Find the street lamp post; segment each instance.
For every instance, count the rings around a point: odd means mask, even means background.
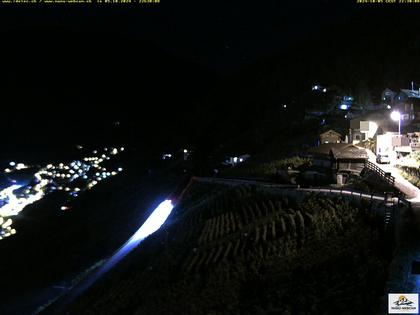
[[[392,120],[397,121],[398,119],[398,130],[400,136],[401,134],[401,114],[397,111],[393,111],[390,116]]]

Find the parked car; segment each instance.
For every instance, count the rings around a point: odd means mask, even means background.
[[[390,163],[390,159],[388,155],[384,154],[378,154],[377,159],[376,158],[377,163],[384,164],[388,164]]]

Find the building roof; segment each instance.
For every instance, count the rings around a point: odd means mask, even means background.
[[[329,143],[327,144],[322,144],[317,147],[312,147],[307,150],[307,153],[317,155],[329,155],[331,151],[331,149],[335,148],[336,149],[342,149],[353,144],[345,143]]]
[[[368,158],[366,150],[358,147],[352,144],[346,143],[332,143],[330,144],[323,144],[317,147],[309,148],[307,151],[308,156],[309,155],[321,157],[320,156],[328,157],[327,156],[333,157],[335,159],[366,159]]]
[[[364,149],[359,148],[353,145],[348,146],[342,149],[338,149],[332,148],[331,150],[335,159],[367,159],[368,157],[366,150]]]
[[[403,89],[401,89],[401,92],[407,95],[407,97],[412,98],[420,98],[420,90]]]
[[[341,134],[331,129],[329,130],[328,130],[320,134],[320,136],[324,135],[331,134],[331,133],[339,137],[341,137]]]

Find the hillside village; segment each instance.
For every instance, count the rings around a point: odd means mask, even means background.
[[[343,185],[348,177],[352,175],[360,176],[366,168],[367,163],[374,163],[369,168],[375,169],[385,177],[390,177],[393,172],[410,169],[412,173],[418,173],[419,162],[417,154],[420,150],[419,138],[420,134],[420,88],[414,89],[415,84],[411,82],[411,88],[394,91],[387,88],[381,93],[380,101],[376,104],[370,103],[365,106],[351,95],[339,95],[333,89],[328,98],[329,89],[320,85],[312,86],[314,105],[309,105],[305,115],[305,120],[315,120],[319,123],[321,132],[315,146],[300,153],[301,156],[312,159],[312,166],[304,170],[307,177],[318,180],[333,175],[336,185]]]
[[[353,97],[348,95],[340,96],[334,95],[335,102],[331,102],[337,107],[330,107],[326,109],[316,111],[307,109],[305,119],[309,119],[317,116],[322,126],[328,124],[327,119],[334,119],[338,117],[343,117],[348,121],[347,126],[340,126],[340,130],[328,130],[320,134],[319,144],[344,142],[346,143],[359,144],[369,140],[375,141],[375,154],[389,154],[393,160],[419,150],[420,120],[420,89],[414,89],[414,82],[411,89],[401,89],[398,93],[387,88],[382,92],[379,104],[370,104],[363,106],[360,102],[355,102]],[[319,86],[315,84],[312,91],[318,91]],[[321,93],[327,93],[326,87],[323,89]]]
[[[228,167],[218,175],[274,180],[286,184],[298,184],[302,186],[322,186],[355,188],[370,192],[389,192],[401,194],[394,186],[394,176],[404,176],[415,185],[420,181],[419,167],[420,135],[420,88],[415,90],[413,82],[410,89],[401,89],[397,92],[387,88],[374,100],[357,98],[337,87],[327,87],[317,84],[312,86],[308,96],[304,119],[301,126],[310,125],[316,127],[301,136],[300,140],[297,135],[289,137],[288,141],[295,144],[283,157],[267,162],[259,162],[247,153],[246,158],[233,157],[229,157],[231,163],[225,163]],[[413,197],[409,189],[405,189],[404,196]]]

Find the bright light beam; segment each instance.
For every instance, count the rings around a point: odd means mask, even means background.
[[[93,274],[80,282],[64,299],[63,303],[68,304],[90,287],[95,281],[101,277],[137,246],[140,242],[159,229],[165,222],[174,208],[171,200],[166,200],[161,202],[139,229],[134,233],[126,243],[122,246]]]
[[[173,207],[171,200],[165,200],[157,207],[144,223],[139,229],[131,238],[128,243],[135,243],[144,239],[151,234],[158,230],[161,226],[166,220],[172,211]]]
[[[165,200],[159,204],[159,205],[152,213],[139,229],[135,232],[127,242],[115,252],[109,260],[105,263],[101,269],[104,269],[102,273],[107,271],[111,268],[138,245],[140,242],[160,228],[166,220],[170,214],[174,206],[172,204],[171,200]]]

